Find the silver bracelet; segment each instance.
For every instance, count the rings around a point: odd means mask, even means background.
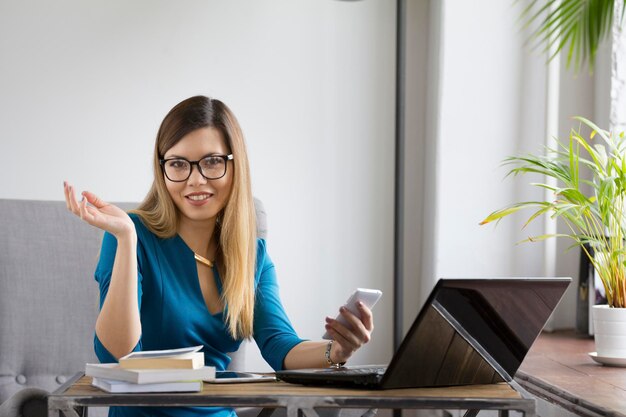
[[[345,365],[346,362],[342,362],[338,363],[333,362],[331,358],[331,350],[334,340],[330,340],[326,346],[325,357],[327,364],[331,367],[339,368]]]

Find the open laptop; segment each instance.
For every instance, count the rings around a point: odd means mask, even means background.
[[[495,383],[512,380],[522,361],[571,282],[571,278],[482,278],[478,279],[440,279],[437,283],[396,352],[387,366],[361,366],[321,369],[286,370],[276,372],[277,378],[287,382],[311,385],[330,385],[385,389],[396,388],[446,386]]]

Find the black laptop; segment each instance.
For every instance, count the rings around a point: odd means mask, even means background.
[[[275,374],[279,379],[287,382],[309,385],[330,385],[385,389],[396,388],[446,386],[495,383],[512,380],[521,363],[570,283],[570,278],[483,278],[479,279],[440,279],[437,283],[390,362],[387,366],[351,366],[340,368],[291,370],[279,371]]]

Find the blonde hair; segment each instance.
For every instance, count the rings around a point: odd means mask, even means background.
[[[256,224],[255,211],[251,188],[249,164],[243,133],[236,118],[230,109],[221,101],[202,96],[196,96],[183,101],[174,107],[165,117],[157,134],[153,158],[154,180],[150,190],[141,205],[133,212],[139,215],[146,227],[159,237],[165,239],[175,236],[178,229],[179,213],[167,190],[160,162],[165,153],[187,134],[199,128],[210,127],[218,129],[222,134],[230,151],[233,155],[233,177],[231,193],[225,207],[218,215],[215,231],[218,235],[219,248],[216,260],[222,281],[223,292],[221,297],[226,311],[226,322],[230,335],[235,338],[250,338],[253,332],[254,304],[254,279],[256,256]]]

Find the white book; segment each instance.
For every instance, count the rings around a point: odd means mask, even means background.
[[[85,367],[85,375],[98,378],[110,379],[129,382],[137,384],[190,381],[211,380],[215,378],[215,367],[211,366],[207,366],[197,369],[125,369],[120,367],[117,363],[97,364],[91,364],[87,363]]]
[[[92,385],[110,393],[123,393],[176,392],[198,392],[202,391],[203,384],[202,381],[167,382],[163,383],[156,383],[138,384],[115,380],[106,379],[94,377],[92,380]]]
[[[154,350],[140,351],[132,352],[120,358],[122,360],[128,358],[138,359],[141,358],[166,358],[180,356],[193,353],[198,352],[203,348],[202,344],[197,346],[173,349],[159,350]]]
[[[200,351],[203,346],[199,346],[180,348],[176,349],[156,350],[142,351],[132,352],[120,358],[119,363],[120,367],[131,369],[150,369],[173,368],[191,368],[196,369],[204,366],[204,354]]]

